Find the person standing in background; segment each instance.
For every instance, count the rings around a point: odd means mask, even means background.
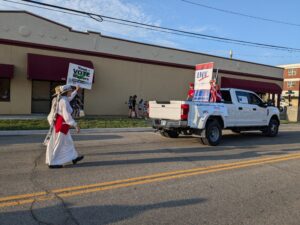
[[[131,118],[132,110],[132,102],[133,98],[134,97],[130,96],[129,97],[128,103],[127,101],[129,111],[128,112],[128,118]]]
[[[84,109],[83,108],[83,104],[81,98],[78,93],[78,90],[76,90],[76,94],[72,100],[71,99],[70,104],[73,110],[72,116],[74,117],[72,118],[79,118],[80,116],[80,110]]]
[[[136,105],[137,100],[135,99],[137,99],[137,95],[134,95],[132,99],[132,110],[131,117],[137,118]]]
[[[143,112],[144,104],[144,100],[142,99],[141,98],[138,104],[138,118],[143,118],[144,116]]]

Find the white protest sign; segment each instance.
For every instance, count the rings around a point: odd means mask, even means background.
[[[93,80],[94,70],[94,69],[71,63],[69,63],[68,75],[67,80],[67,84],[70,85],[74,86],[78,85],[79,87],[87,89],[91,89]]]
[[[200,64],[196,65],[195,77],[194,90],[206,90],[211,88],[210,81],[212,80],[213,72],[213,65],[215,64],[211,62],[209,63]]]
[[[213,77],[213,68],[214,64],[213,62],[209,62],[211,63],[197,64],[196,67],[195,75],[194,88],[195,91],[193,101],[206,102],[210,101],[209,100],[210,92],[211,85],[209,84]]]

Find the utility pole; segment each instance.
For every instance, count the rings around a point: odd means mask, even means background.
[[[231,60],[233,57],[233,51],[231,50],[229,52]]]

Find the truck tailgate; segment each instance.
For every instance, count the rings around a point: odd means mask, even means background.
[[[181,106],[184,104],[188,104],[184,101],[167,101],[163,102],[155,101],[150,101],[149,104],[149,117],[153,119],[158,119],[177,120],[181,120],[182,108]]]

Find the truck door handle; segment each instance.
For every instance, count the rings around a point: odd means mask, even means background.
[[[241,107],[237,108],[240,110],[243,110],[243,108]]]
[[[258,109],[254,108],[252,109],[255,111]]]

